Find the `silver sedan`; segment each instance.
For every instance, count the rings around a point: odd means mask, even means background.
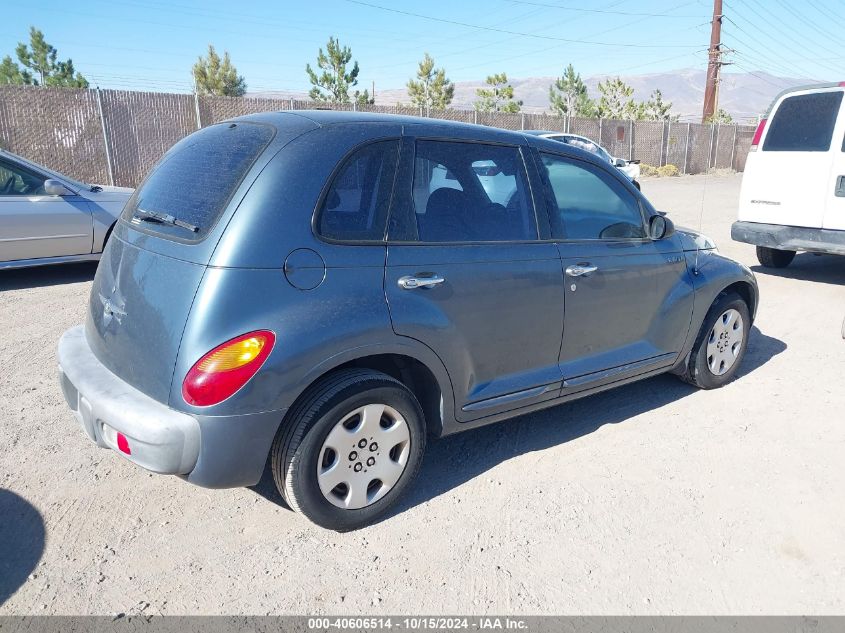
[[[48,264],[98,260],[110,232],[123,207],[133,192],[131,188],[100,186],[82,183],[13,154],[0,150],[0,269],[25,267]]]

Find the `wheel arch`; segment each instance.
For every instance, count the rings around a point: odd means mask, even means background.
[[[737,281],[725,287],[717,296],[734,292],[744,299],[748,307],[753,320],[756,313],[757,304],[758,300],[756,287],[747,281]]]
[[[427,429],[431,435],[441,436],[454,418],[454,402],[451,381],[445,368],[437,355],[422,344],[401,343],[394,345],[374,345],[357,348],[338,354],[324,361],[310,371],[299,384],[295,396],[287,410],[292,411],[311,386],[328,375],[341,369],[352,368],[364,368],[382,372],[405,384],[418,400],[423,410]],[[286,419],[281,421],[280,426],[285,424]]]

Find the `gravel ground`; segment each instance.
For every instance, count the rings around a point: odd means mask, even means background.
[[[763,300],[740,378],[721,390],[704,393],[665,376],[433,443],[414,489],[394,515],[373,527],[343,535],[321,530],[282,506],[267,476],[255,489],[203,490],[169,477],[153,476],[88,441],[67,410],[56,381],[55,345],[62,331],[82,320],[94,267],[82,266],[0,273],[0,610],[2,614],[387,613],[792,614],[845,612],[845,439],[844,410],[845,342],[839,336],[845,309],[845,257],[799,255],[791,267],[778,274],[757,269]],[[726,254],[756,265],[753,248],[729,241],[740,182],[738,175],[645,180],[644,192],[681,225],[702,226]]]

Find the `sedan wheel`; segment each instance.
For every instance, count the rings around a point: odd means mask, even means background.
[[[733,367],[741,351],[744,338],[744,330],[742,317],[738,311],[732,308],[722,313],[715,323],[709,335],[707,346],[707,364],[710,371],[717,376],[723,375]]]

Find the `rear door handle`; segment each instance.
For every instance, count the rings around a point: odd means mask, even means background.
[[[845,197],[845,175],[838,176],[836,181],[835,196],[838,197]]]
[[[398,284],[400,288],[405,289],[430,288],[445,282],[445,278],[435,274],[430,276],[403,276],[398,279]]]
[[[567,267],[565,272],[569,276],[573,277],[577,277],[590,274],[596,272],[598,269],[598,267],[593,265],[588,264],[580,265],[574,265]]]

